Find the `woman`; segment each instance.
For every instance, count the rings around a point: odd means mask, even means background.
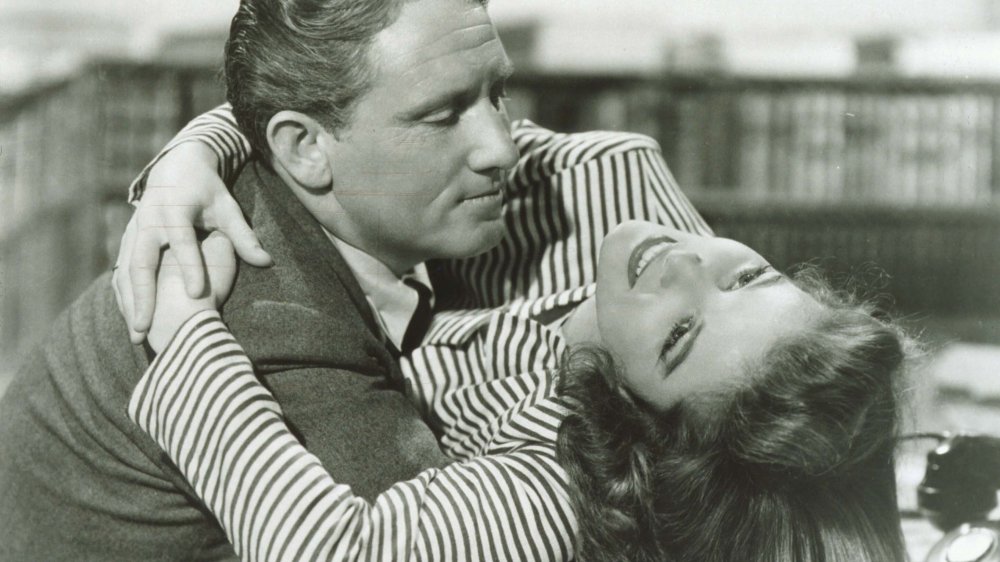
[[[871,310],[829,290],[812,275],[800,275],[794,282],[775,272],[755,253],[735,243],[666,233],[684,242],[647,251],[633,276],[636,240],[657,235],[656,227],[625,225],[606,239],[597,280],[597,322],[605,350],[590,351],[564,370],[559,391],[579,404],[563,423],[559,443],[560,460],[568,471],[581,530],[578,549],[581,559],[606,559],[621,553],[629,560],[903,560],[895,496],[892,455],[895,432],[894,376],[905,358],[901,333],[872,317]],[[614,274],[625,266],[629,277]]]
[[[370,505],[350,495],[290,435],[277,407],[213,312],[197,312],[160,356],[135,392],[129,413],[162,445],[223,525],[240,554],[248,559],[369,558],[394,559],[411,552],[424,559],[566,559],[556,535],[578,532],[574,549],[581,560],[903,560],[892,463],[896,411],[893,384],[904,358],[902,335],[860,307],[806,278],[793,280],[773,270],[761,256],[737,242],[694,235],[650,223],[627,222],[614,229],[601,246],[594,294],[537,315],[493,311],[463,346],[435,345],[433,333],[404,369],[415,399],[439,419],[444,444],[468,460],[398,485]],[[523,505],[520,551],[490,537],[490,513],[500,489],[525,499],[500,506]],[[480,360],[479,380],[450,380],[435,367],[457,360]],[[163,274],[160,298],[184,303],[183,281]],[[212,307],[215,303],[188,301],[180,315]],[[442,506],[433,485],[460,497]],[[226,280],[213,278],[213,290],[224,296]],[[461,419],[468,411],[484,413],[479,421]],[[556,366],[563,348],[578,349]],[[531,469],[543,474],[534,479],[522,475]],[[178,322],[155,330],[170,333]]]

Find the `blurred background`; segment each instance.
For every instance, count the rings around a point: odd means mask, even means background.
[[[677,179],[719,234],[743,240],[781,267],[812,260],[840,279],[858,279],[928,342],[928,358],[911,385],[915,404],[912,424],[918,428],[1000,430],[1000,0],[755,0],[492,0],[490,9],[518,72],[511,88],[511,113],[560,131],[611,129],[642,132],[657,139]],[[89,0],[5,0],[0,6],[0,393],[17,363],[65,305],[114,261],[121,230],[130,215],[125,189],[142,166],[189,118],[223,101],[218,72],[229,21],[237,0]]]

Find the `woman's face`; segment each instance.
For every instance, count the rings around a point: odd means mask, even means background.
[[[650,223],[633,221],[621,224],[606,237],[601,248],[597,278],[596,309],[600,342],[615,355],[624,371],[627,386],[657,408],[667,408],[686,396],[719,390],[747,373],[746,365],[758,359],[781,338],[804,328],[821,306],[749,247],[728,239],[703,237]]]

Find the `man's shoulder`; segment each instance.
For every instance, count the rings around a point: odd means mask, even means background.
[[[651,150],[660,153],[660,146],[655,140],[648,136],[636,133],[615,131],[594,131],[571,133],[558,133],[540,126],[528,120],[522,120],[515,123],[512,134],[521,156],[517,168],[517,173],[536,177],[540,175],[553,175],[563,170],[593,161],[623,153],[641,150]]]
[[[57,317],[44,337],[25,358],[7,392],[5,405],[0,408],[34,409],[41,418],[85,420],[98,426],[115,425],[124,433],[132,434],[132,426],[125,417],[124,410],[133,387],[149,364],[144,346],[131,344],[125,322],[119,311],[111,286],[110,272],[100,277]],[[57,424],[61,428],[69,426]]]
[[[309,319],[323,315],[340,317],[345,315],[342,301],[350,295],[354,277],[316,220],[275,173],[257,161],[252,161],[243,168],[234,186],[234,195],[262,245],[272,256],[275,265],[263,269],[241,263],[226,310],[229,314],[239,309],[250,315],[279,311],[308,323]]]
[[[99,277],[56,319],[40,347],[47,357],[49,367],[56,370],[81,371],[76,375],[88,375],[93,372],[102,380],[116,378],[137,379],[148,364],[142,348],[131,344],[125,322],[117,305],[111,284],[111,272]]]
[[[257,268],[241,263],[232,293],[223,310],[223,318],[257,367],[270,371],[296,367],[305,364],[346,366],[363,370],[373,343],[379,343],[374,334],[375,324],[362,291],[349,268],[314,218],[274,173],[253,162],[245,167],[237,181],[235,195],[263,246],[272,256],[275,265],[268,268]]]

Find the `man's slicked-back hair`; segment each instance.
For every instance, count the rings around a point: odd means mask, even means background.
[[[242,0],[232,21],[225,55],[225,75],[228,101],[232,104],[236,121],[256,152],[266,161],[270,155],[266,135],[269,120],[280,110],[293,110],[312,116],[332,130],[348,124],[354,103],[369,87],[373,73],[369,52],[375,35],[396,21],[403,0]]]
[[[279,111],[294,110],[313,117],[331,131],[349,125],[354,104],[369,88],[375,72],[375,66],[370,55],[375,36],[396,20],[404,3],[413,0],[242,0],[232,21],[225,56],[225,76],[228,100],[232,105],[237,123],[258,155],[266,162],[270,156],[266,133],[269,120]],[[486,0],[469,0],[484,5]]]

